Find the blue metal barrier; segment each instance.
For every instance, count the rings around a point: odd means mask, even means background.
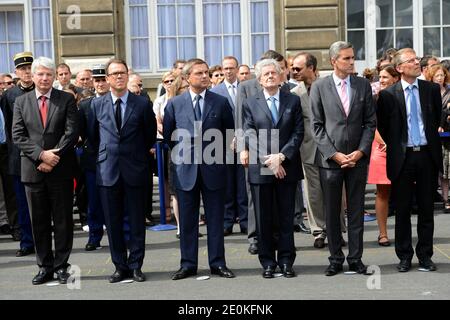
[[[176,225],[166,224],[165,203],[165,188],[164,165],[164,151],[163,153],[164,148],[168,148],[162,142],[158,142],[155,144],[156,148],[156,152],[158,175],[158,180],[160,204],[160,224],[153,227],[149,227],[148,229],[154,231],[162,231],[173,230],[177,229]]]

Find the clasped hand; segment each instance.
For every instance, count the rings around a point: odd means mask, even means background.
[[[357,150],[347,155],[342,153],[338,152],[332,157],[333,160],[341,166],[341,168],[352,168],[356,166],[357,161],[358,161],[362,158],[363,154],[361,151]]]

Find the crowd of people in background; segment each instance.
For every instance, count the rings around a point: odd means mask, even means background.
[[[350,43],[338,41],[330,46],[331,75],[320,74],[316,57],[307,51],[288,58],[273,50],[268,50],[252,68],[231,56],[224,57],[221,64],[209,67],[202,59],[176,60],[172,69],[163,74],[154,101],[150,99],[141,76],[130,69],[124,61],[113,59],[105,65],[94,65],[73,74],[67,63],[56,65],[46,57],[35,58],[30,51],[14,55],[15,76],[0,73],[0,232],[19,242],[16,257],[36,254],[39,271],[32,284],[43,284],[56,276],[60,283],[67,283],[74,228],[73,211],[76,207],[82,227],[88,234],[85,251],[100,250],[105,229],[115,271],[108,280],[113,283],[129,278],[144,282],[145,227],[156,224],[152,213],[153,177],[163,174],[157,171],[155,143],[169,145],[164,150],[164,175],[165,221],[176,223],[181,252],[180,269],[171,276],[174,281],[197,274],[199,225],[207,226],[209,265],[212,273],[229,279],[235,276],[225,263],[224,237],[233,233],[235,224],[248,237],[248,254],[258,255],[264,278],[273,278],[277,267],[286,278],[296,277],[294,232],[311,234],[313,248],[322,249],[328,244],[330,255],[325,275],[333,276],[342,271],[345,258],[342,247],[347,246],[349,271],[367,275],[367,267],[362,263],[365,184],[376,184],[375,212],[379,231],[377,243],[384,247],[392,245],[387,226],[388,216],[395,215],[395,248],[399,259],[398,272],[410,270],[413,254],[410,217],[413,204],[419,215],[417,254],[420,271],[435,271],[437,266],[432,262],[433,224],[433,203],[438,197],[445,212],[450,213],[448,193],[450,176],[450,61],[427,55],[419,59],[411,48],[389,49],[380,57],[375,68],[366,68],[360,77],[355,70],[354,48]],[[222,131],[242,129],[243,135],[236,133],[232,144],[223,146],[224,154],[231,151],[233,163],[192,164],[180,163],[172,152],[179,143],[177,129],[193,132],[195,122],[201,122],[202,130],[215,129]],[[262,132],[277,130],[278,136],[263,138]],[[252,152],[261,153],[265,156],[251,162]],[[201,150],[209,149],[211,141],[201,141]],[[270,141],[277,140],[278,149],[272,149]],[[204,214],[200,214],[200,198],[204,206]]]

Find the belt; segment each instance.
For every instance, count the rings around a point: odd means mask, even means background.
[[[407,147],[406,150],[408,151],[417,152],[424,151],[427,147],[427,145],[421,145],[423,146]]]

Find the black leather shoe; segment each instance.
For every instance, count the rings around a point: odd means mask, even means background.
[[[258,247],[256,243],[251,243],[248,249],[248,252],[253,255],[258,254]]]
[[[0,233],[6,235],[11,235],[12,233],[12,232],[11,228],[9,224],[5,224],[5,225],[0,226]]]
[[[363,261],[359,261],[357,262],[349,263],[349,271],[355,272],[359,274],[367,274],[367,267],[361,262]]]
[[[316,238],[313,245],[315,247],[313,248],[317,248],[320,249],[325,247],[325,239],[321,237],[317,238]]]
[[[179,270],[172,275],[172,280],[178,280],[186,278],[190,276],[193,276],[197,274],[197,271],[194,269],[180,268]]]
[[[34,285],[39,285],[53,280],[53,272],[48,271],[44,269],[40,269],[37,275],[33,278],[32,283]]]
[[[299,232],[307,234],[311,234],[311,229],[305,226],[303,222],[302,223],[294,225],[294,230],[295,232]]]
[[[408,272],[411,268],[411,260],[407,259],[402,259],[398,265],[397,266],[398,272]]]
[[[60,284],[66,284],[68,279],[69,279],[70,275],[67,271],[67,269],[66,268],[62,268],[56,271],[56,276]]]
[[[229,278],[234,278],[235,276],[231,270],[230,270],[225,266],[221,266],[216,268],[214,267],[212,267],[210,268],[211,274],[215,275],[219,275],[220,277]]]
[[[141,269],[136,269],[132,271],[133,279],[133,280],[137,282],[142,282],[146,281],[146,277],[144,273],[142,273]]]
[[[274,278],[274,274],[276,269],[277,268],[273,266],[269,266],[265,268],[262,274],[262,277],[267,279]]]
[[[14,229],[11,234],[13,241],[21,241],[21,237],[22,237],[20,229]]]
[[[34,254],[35,253],[35,249],[33,248],[22,248],[16,251],[16,257],[20,257],[30,255],[30,254]]]
[[[101,247],[98,243],[98,245],[91,243],[87,243],[85,247],[85,251],[93,251],[101,248]]]
[[[342,265],[340,264],[331,263],[327,268],[325,271],[325,275],[328,276],[333,276],[341,272],[343,269]]]
[[[434,263],[431,259],[425,259],[423,260],[419,260],[419,269],[417,270],[427,272],[436,271],[437,269],[436,265]]]
[[[232,234],[232,228],[225,228],[224,231],[224,236],[228,236]]]
[[[295,272],[292,267],[292,266],[285,264],[284,264],[280,267],[284,277],[289,278],[295,277],[296,276]]]
[[[128,272],[123,270],[116,269],[116,271],[110,276],[109,281],[111,283],[116,283],[122,281],[127,278],[128,274]]]

